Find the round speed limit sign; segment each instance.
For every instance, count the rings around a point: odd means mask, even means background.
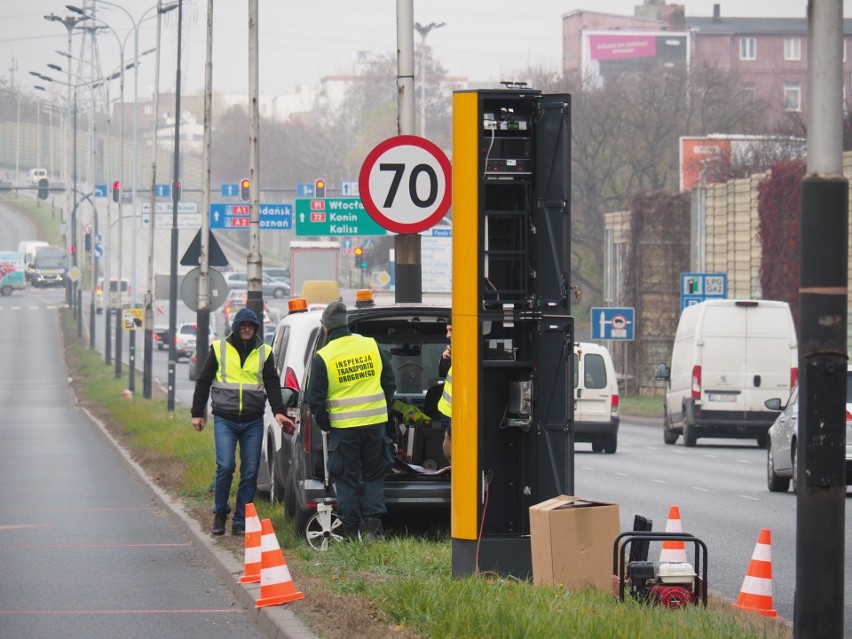
[[[368,155],[361,168],[359,179],[359,189],[362,202],[369,215],[382,227],[393,232],[406,234],[419,233],[432,227],[446,215],[451,205],[451,165],[445,154],[431,141],[415,136],[404,135],[388,139],[376,146]]]

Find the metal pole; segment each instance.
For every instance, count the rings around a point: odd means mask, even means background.
[[[136,308],[137,269],[137,207],[136,203],[137,179],[137,172],[138,85],[139,49],[139,25],[133,20],[134,38],[134,86],[132,128],[131,189],[131,275],[130,308]],[[136,330],[131,330],[129,334],[129,355],[128,388],[131,392],[135,392],[136,363]]]
[[[198,296],[196,349],[196,372],[203,368],[209,349],[210,307],[209,298],[209,217],[207,213],[209,209],[212,153],[211,155],[212,137],[212,58],[213,26],[213,0],[207,0],[207,37],[205,71],[204,128],[204,182],[202,190],[202,221],[200,239],[200,272]]]
[[[262,271],[262,258],[260,252],[259,219],[259,138],[258,55],[258,0],[249,0],[249,103],[250,125],[250,165],[249,169],[250,189],[250,225],[249,230],[250,240],[247,261],[247,307],[255,312],[261,324],[258,335],[263,336],[263,306],[261,277]]]
[[[124,162],[125,150],[124,146],[125,122],[125,103],[124,98],[125,76],[124,53],[123,46],[119,38],[120,48],[120,97],[119,101],[121,108],[120,128],[119,171],[119,179],[120,183],[118,209],[118,249],[116,253],[117,261],[117,275],[116,282],[118,303],[116,313],[115,336],[115,369],[114,378],[119,379],[122,374],[123,301],[122,296],[123,238],[123,207],[125,182],[124,181]]]
[[[143,397],[149,400],[152,396],[153,334],[154,314],[153,309],[155,289],[154,256],[156,223],[155,202],[157,167],[159,103],[160,46],[162,15],[162,0],[158,0],[157,11],[156,54],[154,90],[154,112],[152,173],[150,194],[151,214],[148,243],[148,286],[145,299],[145,333],[143,363]]]
[[[171,235],[170,276],[169,337],[175,336],[177,316],[178,220],[178,207],[177,194],[173,188],[172,197],[173,206]],[[178,0],[178,23],[177,56],[175,90],[175,124],[174,145],[173,178],[175,182],[179,179],[179,159],[180,127],[181,67],[183,0]],[[172,338],[169,348],[168,389],[167,409],[171,411],[175,411],[175,382],[176,346]]]
[[[398,98],[398,134],[403,135],[415,135],[414,52],[413,0],[397,0],[398,69],[397,74]],[[395,235],[394,243],[395,263],[395,302],[421,303],[422,299],[422,279],[421,240],[418,234]]]
[[[843,599],[845,550],[845,416],[847,341],[848,183],[842,173],[842,110],[843,0],[809,0],[808,9],[807,172],[801,183],[799,357],[799,442],[797,448],[797,494],[796,579],[794,617],[794,637],[837,638],[844,637],[844,603]]]

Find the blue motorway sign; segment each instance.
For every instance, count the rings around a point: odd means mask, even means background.
[[[155,197],[162,198],[170,198],[172,195],[172,191],[171,184],[167,183],[162,184],[155,184]]]
[[[107,197],[108,193],[106,184],[96,184],[94,192],[96,198]]]
[[[236,230],[243,229],[248,230],[250,225],[250,204],[236,204],[210,203],[210,229],[217,229]],[[259,229],[264,230],[289,230],[293,228],[293,208],[291,204],[281,204],[261,203],[259,209]]]
[[[238,197],[240,193],[240,188],[238,183],[221,183],[221,195],[224,197]]]
[[[634,318],[634,308],[630,307],[619,308],[611,307],[599,307],[591,309],[592,314],[591,323],[593,339],[602,340],[621,340],[630,341],[634,340],[635,323]]]
[[[688,306],[700,303],[708,299],[725,299],[727,295],[727,275],[723,273],[681,273],[681,311]]]

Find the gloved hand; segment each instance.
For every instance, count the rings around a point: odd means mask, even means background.
[[[321,430],[326,433],[330,433],[331,431],[331,426],[330,424],[322,425],[323,424],[319,425]]]

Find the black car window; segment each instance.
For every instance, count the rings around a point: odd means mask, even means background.
[[[604,359],[600,354],[592,353],[584,354],[584,387],[591,389],[599,389],[606,388],[607,384],[607,377]]]

